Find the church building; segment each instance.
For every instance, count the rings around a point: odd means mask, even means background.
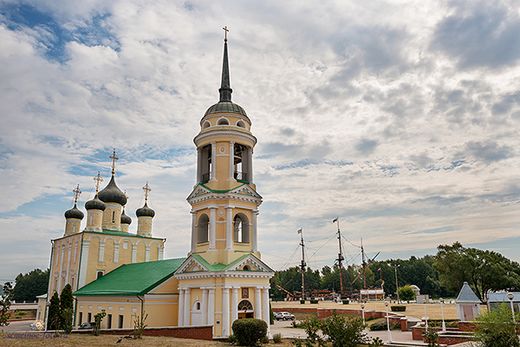
[[[136,234],[128,233],[128,226],[131,221],[124,211],[126,197],[115,184],[115,158],[110,184],[84,205],[87,210],[87,227],[79,233],[83,213],[76,206],[67,212],[66,232],[63,238],[53,241],[49,298],[54,291],[60,291],[66,283],[72,283],[76,300],[75,326],[93,319],[95,314],[104,310],[107,314],[101,328],[132,328],[137,317],[146,317],[145,324],[149,327],[168,327],[213,326],[213,337],[227,337],[232,333],[231,326],[236,319],[254,317],[269,322],[269,281],[275,272],[262,261],[258,246],[257,214],[262,198],[257,192],[253,177],[252,153],[257,140],[251,131],[252,123],[243,108],[231,100],[227,37],[224,41],[222,76],[218,102],[208,109],[200,121],[200,130],[194,139],[197,151],[197,171],[195,185],[187,200],[191,207],[191,248],[186,257],[162,260],[164,239],[151,237],[152,219],[155,214],[147,205],[148,185],[145,186],[145,202],[143,208],[137,210],[138,226]]]

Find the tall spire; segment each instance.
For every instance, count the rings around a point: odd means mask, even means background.
[[[220,96],[220,102],[226,101],[231,103],[231,96],[232,90],[230,86],[229,66],[228,59],[227,36],[229,30],[226,25],[223,29],[225,31],[224,48],[223,62],[222,73],[221,86],[219,90]]]
[[[116,161],[120,158],[117,157],[115,148],[114,147],[112,155],[108,158],[112,159],[112,176],[116,175],[115,174],[115,165]]]

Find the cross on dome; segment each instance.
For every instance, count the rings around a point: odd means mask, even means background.
[[[79,183],[76,188],[73,190],[74,196],[74,204],[76,204],[78,200],[81,193],[81,192],[80,188]]]
[[[115,148],[114,147],[112,155],[108,158],[112,159],[112,175],[115,175],[115,165],[116,161],[120,158],[117,157]]]
[[[98,193],[100,184],[101,184],[102,181],[103,183],[103,178],[101,176],[99,170],[98,173],[93,179],[96,183],[96,194]]]
[[[144,192],[144,195],[145,203],[147,202],[149,194],[151,190],[151,188],[149,186],[148,182],[146,182],[145,186],[142,188]]]

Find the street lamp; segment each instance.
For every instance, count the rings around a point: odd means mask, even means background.
[[[442,332],[446,332],[445,318],[444,315],[444,299],[442,298],[440,298],[441,311],[442,323]]]
[[[395,264],[394,266],[395,278],[396,289],[397,299],[398,303],[400,304],[399,290],[398,279],[397,269],[400,265],[399,264]]]
[[[515,316],[514,306],[513,302],[514,298],[514,294],[512,292],[508,292],[507,295],[507,297],[510,302],[510,307],[511,307],[513,323],[516,323]]]
[[[365,320],[365,304],[363,303],[361,303],[362,317],[363,325],[364,327],[366,323]]]
[[[388,300],[385,300],[384,305],[385,303],[386,311],[386,318],[387,328],[388,342],[391,343],[392,343],[392,338],[389,321],[389,304]]]

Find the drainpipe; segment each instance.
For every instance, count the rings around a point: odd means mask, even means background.
[[[143,298],[138,295],[137,297],[141,302],[141,322],[144,318],[143,316],[144,312],[144,298]]]

